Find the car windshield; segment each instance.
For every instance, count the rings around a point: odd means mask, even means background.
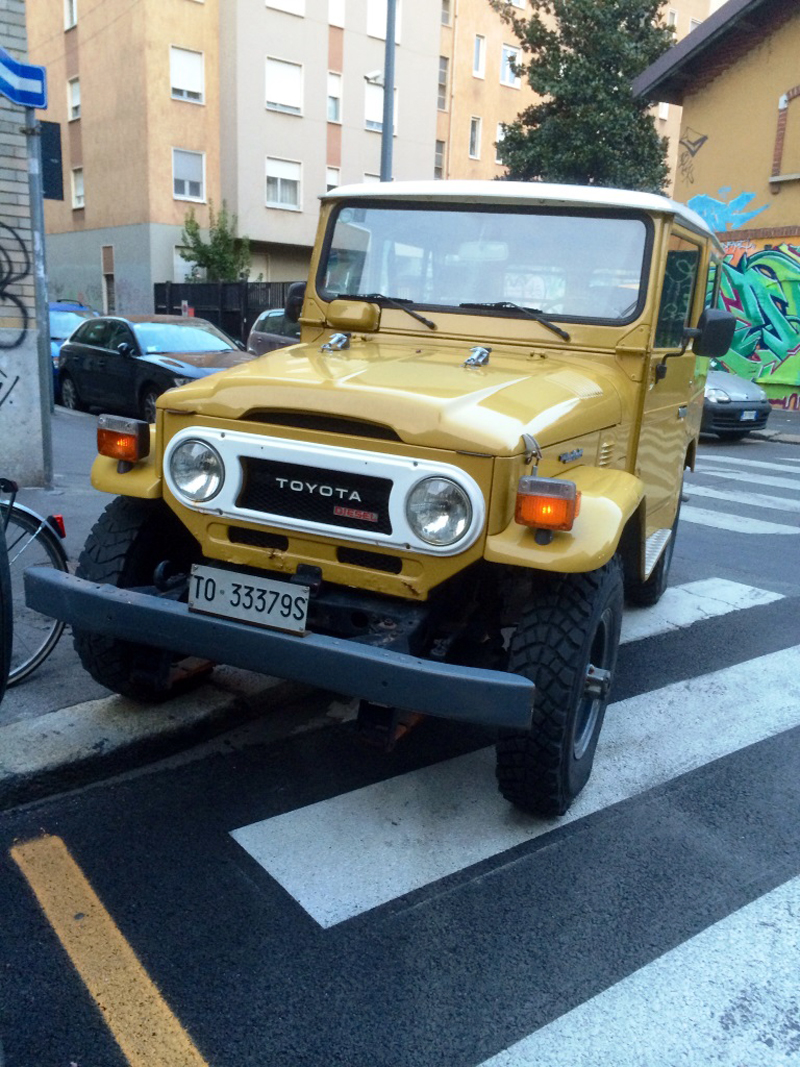
[[[149,354],[218,352],[231,350],[233,346],[228,338],[210,324],[188,323],[133,323],[133,329],[142,351]]]
[[[362,201],[343,204],[333,215],[327,246],[318,277],[318,288],[325,299],[381,294],[385,298],[430,308],[439,306],[474,314],[476,303],[496,314],[520,315],[522,308],[536,309],[553,318],[623,321],[631,319],[643,300],[650,224],[646,217],[632,212],[565,209],[534,209],[528,206],[467,204],[392,204]]]
[[[50,337],[55,340],[62,340],[67,338],[80,323],[86,319],[95,317],[91,312],[75,311],[49,311]]]

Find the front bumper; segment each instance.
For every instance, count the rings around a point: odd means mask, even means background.
[[[704,403],[701,427],[701,432],[718,434],[735,433],[742,433],[765,428],[771,409],[769,401],[752,401],[736,400],[736,401],[712,403],[708,401]]]
[[[351,640],[310,633],[300,636],[191,612],[183,602],[95,583],[47,568],[33,567],[25,573],[26,601],[31,608],[81,629],[295,681],[304,682],[347,695],[457,721],[524,730],[530,728],[535,684],[521,675],[433,661]]]

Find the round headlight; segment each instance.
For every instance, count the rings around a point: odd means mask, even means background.
[[[448,478],[435,476],[420,481],[409,493],[406,503],[406,514],[410,526],[420,538],[431,545],[442,546],[452,545],[463,537],[470,527],[472,516],[472,508],[468,495],[461,486]]]
[[[170,472],[176,489],[186,498],[195,502],[204,502],[213,497],[221,488],[224,478],[224,464],[216,450],[202,441],[190,439],[184,441],[172,451],[169,461]]]

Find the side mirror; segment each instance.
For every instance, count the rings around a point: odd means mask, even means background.
[[[702,357],[721,358],[727,353],[731,346],[734,334],[736,322],[735,316],[729,312],[716,308],[706,308],[701,315],[697,329],[685,331],[689,338],[694,338],[693,349],[694,354]]]
[[[294,323],[298,322],[301,313],[305,295],[306,286],[306,282],[296,282],[289,286],[287,294],[284,312],[287,320]]]

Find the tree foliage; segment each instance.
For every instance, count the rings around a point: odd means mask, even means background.
[[[238,220],[237,215],[230,215],[224,200],[219,213],[215,213],[213,203],[209,202],[209,217],[208,240],[203,239],[200,225],[196,220],[194,208],[190,208],[185,218],[182,232],[180,253],[181,257],[193,265],[188,277],[194,281],[203,276],[210,281],[229,281],[246,279],[249,274],[250,255],[249,238],[237,236]]]
[[[663,0],[528,0],[529,17],[524,17],[505,0],[488,0],[518,36],[525,59],[518,64],[517,74],[524,76],[541,100],[524,110],[513,123],[504,125],[504,138],[498,145],[498,156],[508,168],[510,178],[608,186],[661,192],[667,179],[666,140],[658,135],[647,101],[634,97],[630,82],[674,42],[673,31],[659,20]]]

